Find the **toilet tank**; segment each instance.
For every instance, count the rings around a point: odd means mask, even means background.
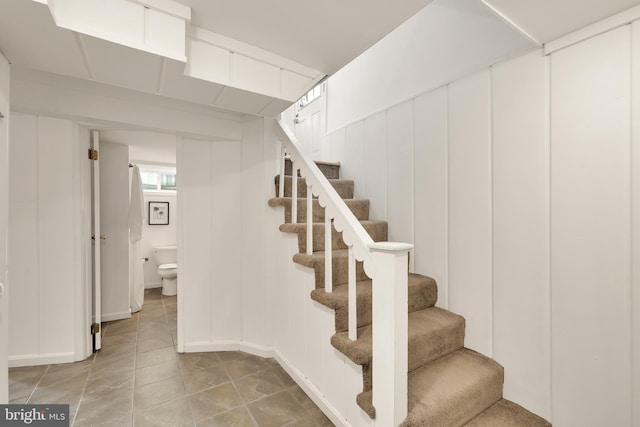
[[[171,263],[177,263],[177,246],[162,246],[154,248],[154,258],[156,265],[159,265]]]

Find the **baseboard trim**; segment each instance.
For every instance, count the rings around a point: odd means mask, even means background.
[[[31,355],[9,356],[8,361],[8,368],[18,367],[35,366],[42,365],[57,364],[75,362],[75,353],[71,352],[65,353],[54,353],[38,355]]]
[[[246,342],[229,340],[229,341],[206,342],[186,343],[184,346],[185,353],[204,352],[233,351],[242,351],[257,356],[265,358],[274,357],[274,351],[273,347],[266,347]]]
[[[149,283],[145,283],[144,288],[145,289],[161,288],[162,287],[162,283],[160,282],[153,282]]]
[[[275,359],[304,391],[311,399],[331,421],[334,425],[339,426],[349,427],[350,425],[340,414],[324,397],[314,384],[307,379],[305,375],[289,362],[279,351],[275,350]]]
[[[131,317],[131,313],[130,308],[128,311],[124,312],[116,313],[102,314],[101,319],[102,322],[114,321],[116,320],[127,319]]]

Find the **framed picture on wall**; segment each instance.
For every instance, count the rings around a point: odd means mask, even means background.
[[[169,225],[169,202],[164,202],[150,201],[148,204],[148,221],[149,225]]]

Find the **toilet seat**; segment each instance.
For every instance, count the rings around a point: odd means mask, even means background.
[[[170,263],[166,264],[163,264],[158,266],[159,271],[160,270],[164,270],[175,269],[177,268],[177,264],[175,263]]]

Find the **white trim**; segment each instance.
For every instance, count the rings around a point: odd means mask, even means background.
[[[191,21],[191,8],[172,0],[129,0],[129,1],[140,4],[151,9],[153,9],[175,17],[183,19],[187,21]]]
[[[323,395],[310,380],[289,361],[279,351],[275,350],[275,359],[282,367],[294,380],[298,385],[330,420],[335,426],[351,426],[340,414],[339,411],[330,404]]]
[[[605,19],[564,36],[556,39],[544,45],[544,53],[547,55],[564,48],[569,47],[583,41],[632,22],[636,20],[640,19],[640,5],[639,5]]]
[[[8,365],[10,368],[17,367],[33,366],[55,364],[75,362],[75,354],[72,352],[67,352],[65,353],[54,353],[39,355],[31,355],[9,356],[8,361]]]
[[[159,288],[163,287],[162,282],[151,282],[149,283],[145,283],[144,285],[144,289],[152,289]]]
[[[127,319],[131,317],[131,312],[129,309],[128,311],[116,313],[102,314],[101,318],[102,322],[114,321],[116,320]]]
[[[233,53],[242,55],[252,59],[257,60],[266,64],[285,69],[289,71],[312,79],[316,79],[324,77],[323,73],[289,59],[257,47],[225,36],[205,29],[200,27],[190,26],[187,31],[187,37],[193,39],[227,50]]]
[[[207,352],[236,351],[240,351],[264,358],[269,358],[274,357],[274,348],[262,346],[255,344],[242,341],[229,340],[227,341],[205,342],[187,343],[184,344],[184,353]]]
[[[511,19],[488,2],[488,0],[481,0],[484,5],[493,13],[512,27],[519,32],[526,38],[530,41],[537,45],[538,47],[542,47],[544,45],[536,39],[513,21]]]

